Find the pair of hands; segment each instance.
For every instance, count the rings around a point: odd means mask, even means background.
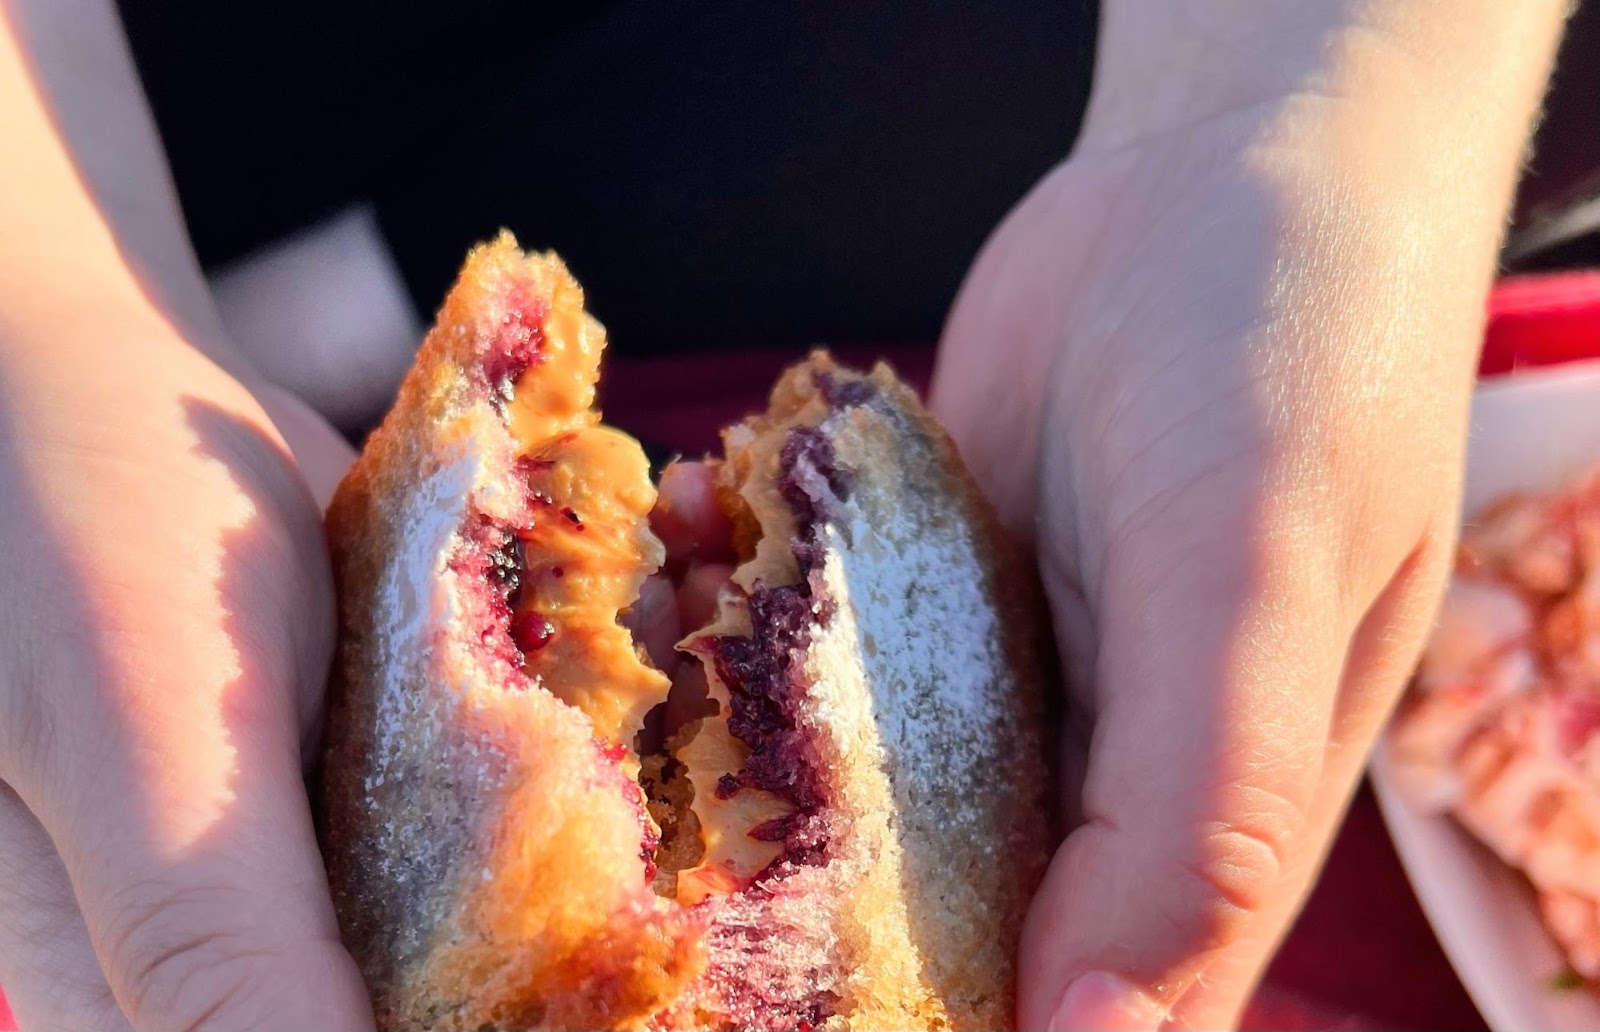
[[[1182,1024],[1228,1021],[1300,897],[1419,639],[1449,551],[1467,378],[1460,348],[1454,362],[1317,311],[1355,287],[1322,280],[1319,264],[1369,285],[1392,271],[1358,269],[1275,226],[1239,225],[1254,216],[1235,167],[1169,195],[1170,153],[1153,146],[1065,164],[1018,209],[977,266],[949,328],[934,402],[1005,517],[1036,546],[1073,692],[1064,802],[1082,822],[1062,847],[1034,907],[1024,946],[1021,1024],[1043,1028],[1070,984],[1074,1021],[1152,1023],[1169,1007]],[[11,400],[3,498],[14,660],[0,737],[11,794],[0,811],[0,910],[10,991],[23,1018],[65,1027],[159,1026],[356,1026],[366,1020],[357,975],[337,944],[300,778],[315,732],[330,643],[331,599],[314,502],[261,401],[210,363],[174,341],[144,370],[82,369],[69,395]],[[333,473],[344,455],[282,408],[303,460]]]
[[[946,329],[932,403],[1003,516],[1036,550],[1071,693],[1060,802],[1074,819],[1030,912],[1021,952],[1020,1027],[1219,1027],[1233,1020],[1314,874],[1373,741],[1418,652],[1451,554],[1473,356],[1515,153],[1543,73],[1524,53],[1473,70],[1491,88],[1523,98],[1500,114],[1405,106],[1377,118],[1367,87],[1405,85],[1408,46],[1471,49],[1440,26],[1334,36],[1303,13],[1271,43],[1352,47],[1338,74],[1261,99],[1227,76],[1168,77],[1159,91],[1131,87],[1192,28],[1129,1],[1107,11],[1100,85],[1081,144],[1002,224],[972,270]],[[301,778],[313,754],[332,633],[332,602],[316,504],[350,456],[335,434],[231,351],[196,351],[154,305],[131,295],[114,307],[120,340],[107,342],[105,314],[63,302],[50,320],[0,319],[8,366],[0,391],[0,547],[7,575],[0,653],[0,979],[22,1021],[45,1027],[361,1027],[371,1021],[357,971],[339,944]],[[1396,141],[1453,155],[1393,168]],[[1458,121],[1492,122],[1475,148]]]

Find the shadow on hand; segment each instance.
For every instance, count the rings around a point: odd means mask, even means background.
[[[12,404],[0,393],[0,482],[17,485],[0,496],[0,549],[13,616],[0,656],[8,682],[0,704],[1,770],[54,839],[85,911],[100,960],[131,1019],[144,1024],[315,1014],[321,993],[337,998],[337,935],[318,857],[300,765],[315,747],[333,635],[332,593],[318,514],[282,447],[254,424],[206,400],[182,401],[194,457],[211,473],[220,466],[237,494],[217,492],[217,513],[160,512],[194,528],[193,537],[119,541],[149,570],[148,548],[171,549],[172,583],[149,585],[73,546],[123,529],[114,498],[74,487],[72,502],[90,497],[97,509],[63,504],[62,491],[38,472],[52,459],[48,446],[30,446]],[[173,478],[174,498],[193,488],[189,465],[168,461],[132,475]],[[184,614],[165,610],[176,593],[200,615],[221,612],[219,628],[195,627]],[[35,900],[0,892],[14,922],[31,922]],[[126,476],[123,455],[86,455],[83,466]],[[156,718],[140,704],[184,693],[192,702]],[[115,593],[160,590],[149,611]],[[223,645],[191,658],[171,651],[214,639]],[[61,971],[59,982],[94,984],[96,971]],[[328,1004],[326,1014],[350,1014],[346,1001]],[[50,988],[12,989],[16,1000]],[[216,655],[232,652],[232,661],[219,670]],[[76,1013],[55,994],[62,1017]]]

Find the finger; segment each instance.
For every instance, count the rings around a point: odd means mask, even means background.
[[[669,562],[688,560],[709,561],[733,561],[733,527],[716,502],[714,472],[707,464],[696,462],[674,462],[663,471],[658,488],[658,500],[651,517],[652,527],[665,545]]]
[[[676,593],[670,579],[660,574],[645,578],[638,598],[619,618],[621,623],[631,631],[636,642],[644,647],[652,663],[671,678],[679,659],[675,646],[682,636]]]
[[[306,803],[292,705],[284,698],[274,719],[250,728],[241,721],[224,730],[165,714],[137,728],[112,728],[85,718],[80,732],[63,732],[50,746],[45,772],[56,786],[25,782],[24,797],[56,843],[106,980],[121,1010],[139,1027],[370,1027],[366,995],[352,961],[340,945]]]
[[[1240,511],[1194,519],[1154,519],[1110,550],[1096,608],[1100,634],[1095,700],[1098,709],[1081,803],[1087,821],[1067,838],[1049,869],[1024,933],[1019,1016],[1024,1027],[1087,1027],[1119,1013],[1130,1028],[1167,1012],[1182,1027],[1224,1027],[1233,1020],[1308,875],[1303,858],[1318,851],[1305,845],[1327,831],[1309,825],[1349,630],[1327,572],[1295,535],[1240,530],[1249,515]]]
[[[687,632],[707,626],[714,619],[717,610],[718,596],[722,588],[730,583],[734,570],[732,564],[722,563],[692,564],[685,573],[677,592],[677,604],[681,625]]]
[[[709,689],[704,667],[699,661],[686,661],[679,664],[668,698],[663,716],[663,737],[668,740],[690,722],[714,715],[718,708],[716,703],[709,698]]]
[[[1390,716],[1421,656],[1436,618],[1455,555],[1456,510],[1448,507],[1404,562],[1361,621],[1345,664],[1342,688],[1331,731],[1327,770],[1346,779],[1352,789],[1368,759],[1371,744]],[[1328,805],[1339,806],[1338,800],[1330,800]]]
[[[1454,509],[1445,509],[1432,532],[1408,556],[1362,618],[1355,631],[1344,662],[1327,745],[1323,754],[1320,783],[1310,806],[1307,826],[1313,829],[1337,829],[1342,820],[1365,767],[1374,738],[1391,711],[1420,655],[1453,557]],[[1260,959],[1269,957],[1284,932],[1283,922],[1261,922],[1243,932],[1233,951],[1219,959],[1206,973],[1207,981],[1253,985],[1260,973]],[[1285,880],[1288,886],[1282,904],[1284,912],[1297,912],[1325,860],[1333,837],[1326,833],[1289,856]],[[1181,1002],[1175,1012],[1182,1018],[1191,1008]]]
[[[294,579],[259,575],[275,546],[270,531],[257,540],[241,530],[227,551],[216,540],[188,539],[189,564],[173,565],[166,558],[185,553],[164,539],[164,527],[143,527],[143,551],[125,551],[112,569],[142,586],[136,596],[107,592],[96,599],[93,621],[57,628],[57,643],[27,669],[18,689],[40,714],[29,729],[0,725],[0,778],[11,784],[55,844],[102,971],[120,1009],[136,1027],[360,1028],[372,1025],[366,993],[352,960],[340,944],[302,779],[298,679],[322,674],[299,622],[311,617],[277,592],[294,591]]]
[[[716,615],[718,593],[731,579],[734,567],[725,563],[690,564],[683,576],[676,593],[676,607],[681,625],[685,633],[692,633],[709,625]],[[688,723],[714,714],[717,710],[716,702],[710,701],[704,665],[699,660],[685,659],[678,663],[666,707],[665,722],[669,736]]]
[[[20,1029],[122,1030],[129,1027],[102,974],[61,862],[44,830],[10,790],[0,784],[0,980]]]
[[[311,404],[319,413],[343,428],[362,427],[379,418],[415,355],[423,330],[370,207],[357,205],[314,227],[241,258],[214,274],[211,283],[214,300],[228,336],[267,378]]]
[[[143,748],[98,761],[89,754],[107,746],[74,742],[66,748],[75,761],[120,788],[97,805],[81,792],[36,792],[46,825],[57,842],[100,966],[122,1011],[139,1027],[361,1027],[371,1025],[364,989],[350,958],[341,948],[306,807],[295,740],[287,730],[271,760],[247,744],[236,776],[249,782],[249,791],[235,794],[214,764],[226,755],[194,741],[171,741],[163,752],[175,761],[165,784]],[[182,760],[183,749],[201,755]]]

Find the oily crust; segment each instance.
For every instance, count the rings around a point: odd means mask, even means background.
[[[694,915],[668,907],[649,890],[643,861],[637,782],[599,749],[587,719],[529,682],[517,663],[464,531],[480,515],[515,526],[529,522],[514,483],[515,445],[480,375],[506,347],[502,335],[529,303],[580,326],[577,342],[599,353],[599,326],[582,316],[582,294],[554,256],[523,256],[507,237],[471,255],[390,412],[339,489],[326,518],[341,613],[320,798],[321,838],[342,934],[369,982],[379,1025],[387,1028],[628,1027],[659,1009],[702,964]]]

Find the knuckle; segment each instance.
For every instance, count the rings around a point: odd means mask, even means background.
[[[1203,840],[1203,851],[1200,857],[1186,865],[1186,870],[1209,894],[1243,915],[1253,915],[1265,909],[1282,868],[1281,846],[1261,829],[1235,823],[1224,823],[1209,830]]]
[[[1282,904],[1293,896],[1288,880],[1296,869],[1295,853],[1304,825],[1303,808],[1269,789],[1241,788],[1227,814],[1190,826],[1193,830],[1182,837],[1183,845],[1169,855],[1170,884],[1155,898],[1167,938],[1185,950],[1202,952],[1229,947],[1280,912]]]
[[[127,1013],[136,1026],[156,1026],[186,1029],[204,1026],[220,1013],[233,1010],[245,1000],[251,984],[249,972],[263,960],[263,951],[251,940],[218,924],[217,915],[229,915],[229,902],[210,892],[190,890],[181,892],[137,893],[138,901],[125,901],[116,915],[118,931],[110,945],[108,969],[120,991]],[[228,917],[229,925],[245,924],[236,912]]]
[[[1165,937],[1171,947],[1186,956],[1206,953],[1225,947],[1239,939],[1253,915],[1217,891],[1212,870],[1201,864],[1185,864],[1178,872],[1178,884],[1162,898],[1168,900],[1162,915]]]
[[[1220,944],[1236,938],[1247,925],[1273,909],[1284,894],[1284,880],[1291,867],[1291,851],[1303,824],[1299,808],[1284,798],[1256,789],[1252,806],[1244,813],[1206,823],[1201,829],[1195,853],[1182,865],[1182,874],[1192,882],[1193,898],[1202,901],[1189,919],[1192,935],[1210,945]]]

